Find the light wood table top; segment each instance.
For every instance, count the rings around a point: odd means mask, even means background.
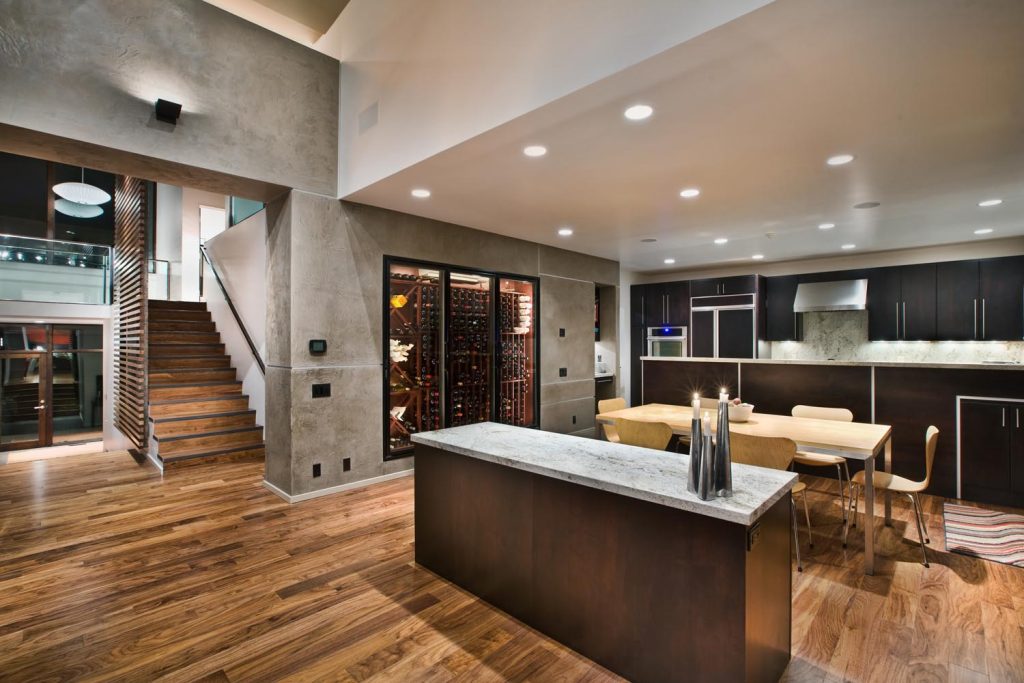
[[[891,434],[891,427],[887,425],[802,418],[783,415],[763,414],[755,412],[747,422],[730,422],[730,431],[754,436],[791,438],[801,447],[812,447],[838,451],[851,458],[860,460],[873,457],[883,449]],[[689,434],[691,429],[692,411],[690,407],[654,403],[596,415],[598,422],[609,423],[618,418],[668,423],[676,434]],[[717,418],[712,414],[712,428],[716,426]]]

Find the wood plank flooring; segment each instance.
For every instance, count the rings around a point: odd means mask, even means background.
[[[262,462],[232,462],[188,469],[162,478],[149,466],[120,453],[0,466],[0,676],[1,680],[234,681],[306,680],[369,681],[615,681],[610,673],[413,564],[412,479],[407,478],[289,506],[262,487]],[[801,527],[805,572],[794,577],[794,656],[785,681],[1024,681],[1024,570],[945,553],[939,498],[925,497],[932,568],[919,564],[920,550],[902,534],[916,538],[907,505],[895,503],[896,526],[882,529],[877,577],[862,575],[861,531],[853,530],[848,551],[840,547],[838,502],[824,490],[835,483],[813,479],[811,497],[816,548],[809,549]]]

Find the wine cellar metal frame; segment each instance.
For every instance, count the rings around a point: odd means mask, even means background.
[[[389,445],[390,423],[390,316],[391,266],[396,265],[442,271],[440,298],[444,311],[440,324],[441,358],[445,359],[449,311],[449,276],[453,271],[460,274],[485,276],[494,279],[494,296],[490,297],[489,319],[496,321],[491,331],[494,356],[490,369],[490,384],[493,392],[488,419],[495,422],[497,418],[497,388],[500,383],[498,358],[501,344],[498,315],[500,279],[508,279],[529,282],[533,287],[534,338],[533,343],[533,375],[534,389],[532,398],[534,421],[533,428],[538,428],[541,423],[540,405],[541,381],[541,324],[540,281],[539,277],[398,256],[384,255],[383,264],[381,305],[382,315],[382,431],[383,461],[413,457],[411,452],[391,456]],[[447,427],[446,405],[448,400],[446,382],[442,373],[439,402],[442,408],[441,428]]]

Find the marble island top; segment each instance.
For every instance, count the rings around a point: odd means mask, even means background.
[[[1024,364],[1016,363],[957,363],[894,361],[861,361],[839,360],[767,359],[749,359],[694,357],[665,357],[641,356],[642,361],[691,362],[707,362],[755,364],[781,364],[804,365],[891,367],[955,369],[1020,370],[1024,370]]]
[[[730,498],[704,501],[686,490],[690,459],[688,455],[642,448],[488,422],[415,434],[411,437],[414,443],[581,485],[739,524],[750,525],[789,491],[798,478],[794,473],[733,463],[734,495]]]

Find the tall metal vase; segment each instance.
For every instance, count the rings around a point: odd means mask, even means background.
[[[690,462],[687,484],[687,490],[692,493],[698,493],[700,471],[703,454],[703,443],[702,432],[699,408],[699,403],[696,410],[694,410],[691,425]]]
[[[731,457],[729,433],[729,403],[728,394],[721,393],[719,397],[718,410],[718,420],[716,436],[716,443],[714,461],[714,487],[718,497],[731,497],[733,493],[731,471]]]
[[[715,458],[710,418],[706,413],[701,427],[702,433],[702,452],[697,487],[697,494],[699,498],[706,501],[716,497],[716,492],[714,478],[713,462]]]

